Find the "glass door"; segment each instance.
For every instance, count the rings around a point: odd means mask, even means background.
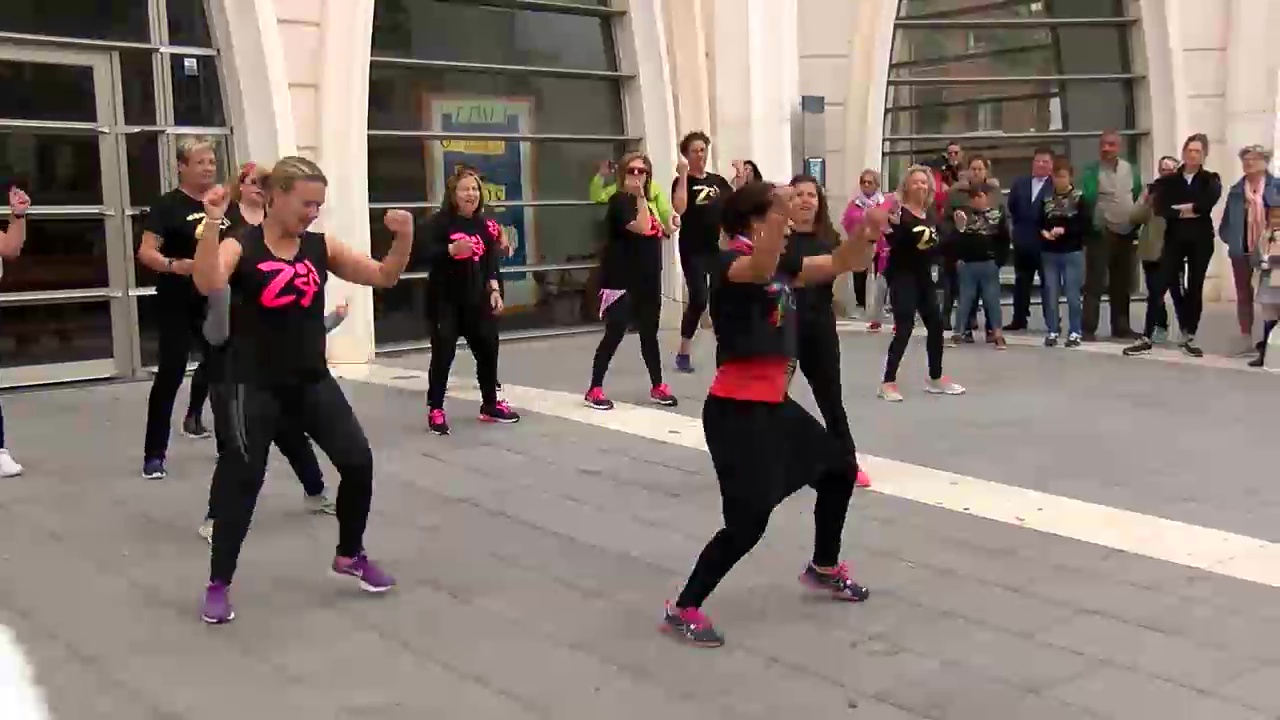
[[[117,129],[124,123],[118,112],[110,53],[0,44],[0,155],[0,191],[6,198],[9,185],[21,186],[32,198],[25,246],[20,258],[4,259],[0,268],[0,387],[131,375],[136,345],[127,290],[131,259],[121,168],[125,153]],[[0,224],[8,225],[7,201],[0,211]]]

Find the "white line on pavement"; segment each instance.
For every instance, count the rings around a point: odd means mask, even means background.
[[[34,672],[14,634],[8,627],[0,624],[0,718],[7,720],[49,720],[50,714],[41,690],[35,682]]]
[[[1219,530],[1198,526],[860,453],[860,460],[874,480],[874,492],[1018,526],[1273,587],[1280,587],[1280,544]],[[504,384],[504,396],[516,408],[697,450],[706,451],[700,420],[671,412],[622,403],[606,413],[585,407],[580,395]],[[416,370],[372,364],[332,366],[336,377],[425,393],[427,374]],[[456,381],[449,390],[452,396],[478,402],[480,392]]]

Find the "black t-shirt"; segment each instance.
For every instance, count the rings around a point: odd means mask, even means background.
[[[661,225],[655,213],[650,213],[650,229],[644,233],[637,233],[626,227],[635,220],[639,210],[638,198],[630,193],[619,191],[610,198],[606,215],[608,233],[601,264],[601,288],[652,294],[661,294],[662,248],[663,237]]]
[[[904,206],[901,210],[899,223],[891,224],[888,236],[889,256],[885,274],[889,276],[905,274],[931,274],[940,261],[938,229],[930,211],[923,219]]]
[[[803,258],[799,253],[783,252],[774,277],[769,284],[732,282],[729,278],[729,269],[738,258],[750,256],[754,250],[750,242],[738,239],[719,253],[718,262],[712,275],[713,291],[710,296],[710,315],[717,341],[717,359],[719,363],[764,358],[794,359],[796,355],[798,314],[793,285],[802,268]]]
[[[434,302],[448,302],[464,304],[488,303],[488,282],[498,280],[501,228],[496,221],[479,213],[468,218],[442,209],[428,220],[414,248],[415,266],[431,270],[428,282],[428,298]],[[464,239],[471,239],[472,247],[470,253],[462,258],[451,257],[448,248],[452,242]]]
[[[287,260],[278,257],[268,250],[261,226],[250,226],[239,239],[242,249],[241,257],[230,278],[230,286],[233,296],[231,323],[231,380],[238,383],[277,386],[314,382],[328,375],[326,359],[326,332],[324,320],[325,286],[328,275],[328,254],[324,233],[303,232],[297,255]]]
[[[794,290],[797,309],[802,324],[829,316],[833,311],[833,281],[814,286],[798,287]],[[786,254],[796,256],[789,262],[797,264],[796,269],[803,265],[803,258],[831,254],[835,247],[834,243],[821,239],[815,232],[793,232],[788,239]]]
[[[151,206],[144,222],[144,230],[160,237],[160,251],[163,256],[176,260],[193,258],[198,237],[202,231],[205,215],[203,202],[191,196],[177,187],[163,195]],[[156,284],[158,294],[172,298],[184,295],[198,294],[191,277],[169,273],[161,273]],[[230,224],[230,210],[223,222],[224,229]]]
[[[719,252],[720,222],[720,203],[732,190],[730,183],[723,177],[714,173],[708,173],[700,178],[689,175],[687,179],[687,203],[685,211],[680,215],[681,220],[679,236],[680,251],[685,254],[700,254],[713,255]],[[672,196],[679,182],[677,177],[672,184]]]

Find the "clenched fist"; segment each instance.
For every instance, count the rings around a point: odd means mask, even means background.
[[[202,199],[204,206],[206,218],[216,221],[221,221],[224,217],[230,202],[230,194],[226,187],[222,185],[215,185],[206,192]]]
[[[414,221],[411,213],[402,209],[391,209],[386,211],[384,218],[384,224],[392,233],[397,235],[412,232],[413,225]]]
[[[687,175],[689,168],[689,163],[685,158],[681,157],[677,162],[676,169],[677,176],[682,176]]]
[[[12,215],[16,217],[22,216],[29,210],[31,202],[28,194],[15,186],[10,188],[9,193],[9,204]]]

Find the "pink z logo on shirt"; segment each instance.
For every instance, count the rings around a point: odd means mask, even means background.
[[[261,305],[268,308],[277,308],[286,306],[296,301],[303,308],[309,308],[321,286],[319,275],[310,261],[306,260],[294,263],[275,260],[269,260],[258,264],[257,268],[265,273],[273,274],[260,296]],[[290,283],[298,292],[289,292]]]
[[[464,260],[469,259],[478,263],[486,250],[484,241],[478,235],[469,235],[460,233],[453,233],[449,238],[451,242],[460,241],[470,241],[471,245],[470,252],[462,255],[454,255],[455,259]]]

